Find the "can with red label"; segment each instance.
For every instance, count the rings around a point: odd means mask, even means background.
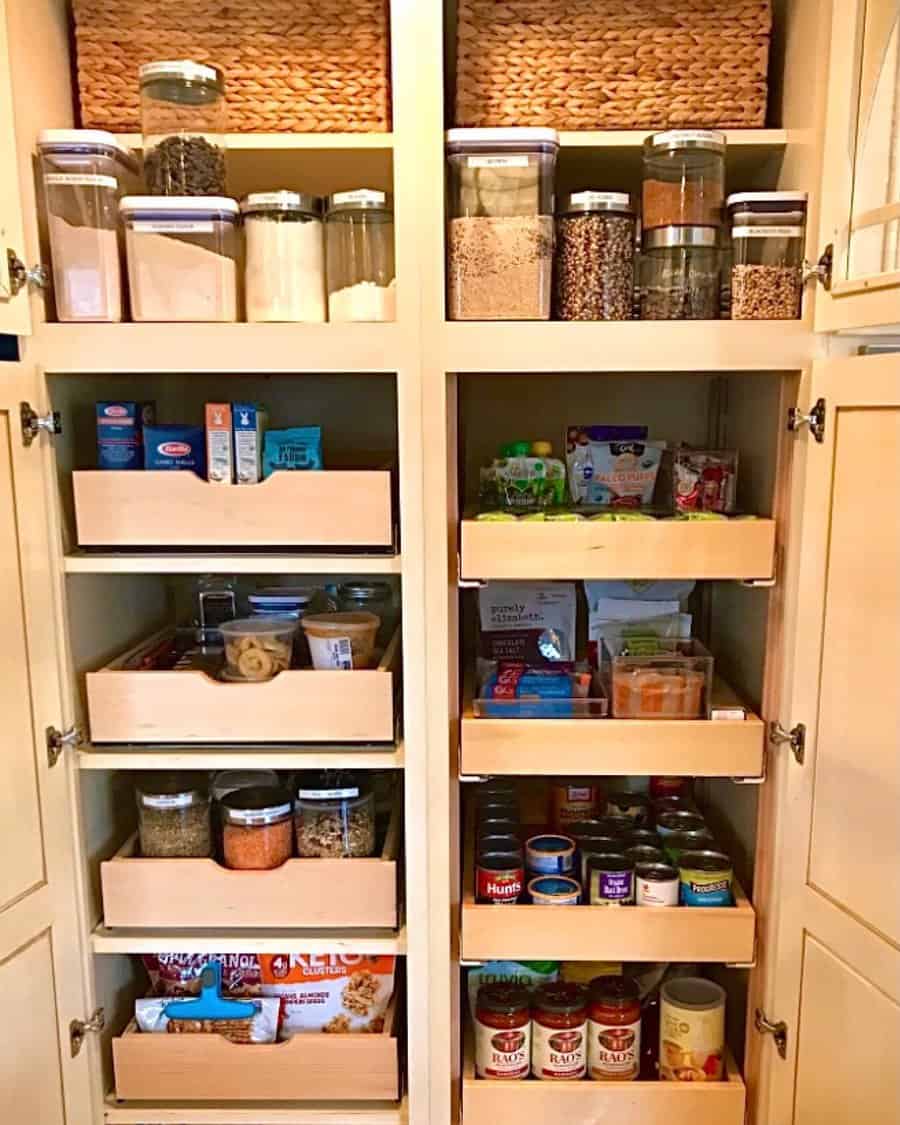
[[[522,853],[509,851],[500,853],[495,852],[481,854],[476,863],[475,879],[476,883],[476,902],[482,904],[505,905],[515,905],[523,892],[525,876]]]

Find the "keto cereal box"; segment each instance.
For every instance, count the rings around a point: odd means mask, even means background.
[[[279,996],[282,1001],[281,1039],[304,1033],[380,1033],[384,1030],[386,1013],[394,991],[395,957],[346,954],[277,954],[260,956],[261,992],[262,996]]]

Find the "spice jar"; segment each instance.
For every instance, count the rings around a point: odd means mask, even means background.
[[[475,1018],[475,1063],[477,1076],[486,1079],[523,1079],[529,1076],[531,1055],[531,1024],[528,992],[523,987],[516,985],[497,983],[480,986],[477,995]]]
[[[148,63],[140,68],[139,74],[145,177],[148,189],[153,195],[223,195],[226,189],[224,136],[226,129],[224,73],[217,67],[186,60]]]
[[[701,130],[671,130],[651,135],[645,140],[643,150],[643,197],[642,220],[644,231],[675,225],[720,227],[723,220],[725,157],[726,138],[722,132]]]
[[[326,320],[325,297],[324,231],[322,217],[322,199],[316,196],[288,191],[251,193],[242,202],[245,236],[245,272],[247,321],[252,322],[322,322]]]
[[[297,854],[302,857],[327,858],[355,858],[373,856],[375,849],[375,828],[374,797],[371,789],[351,773],[336,771],[325,771],[305,777],[300,781],[297,793],[295,824],[296,828]]]
[[[801,316],[807,192],[764,192],[760,193],[741,193],[729,196],[727,204],[731,225],[732,266],[731,271],[731,317],[736,320],[766,320],[797,319]]]
[[[614,321],[631,319],[633,299],[635,220],[628,193],[582,191],[565,196],[556,224],[555,294],[556,316],[563,321],[583,320]]]
[[[136,784],[140,849],[142,856],[153,858],[192,858],[209,857],[212,850],[210,800],[203,780],[199,775],[173,773],[148,775]]]
[[[369,322],[394,321],[396,317],[394,222],[391,196],[382,191],[369,188],[332,194],[327,200],[326,225],[327,277],[329,320],[336,322]]]
[[[378,615],[381,621],[376,638],[376,646],[385,647],[390,641],[399,621],[399,615],[396,609],[391,585],[386,582],[354,581],[339,585],[337,593],[339,611],[356,612],[368,612]]]
[[[223,851],[225,866],[232,869],[263,870],[276,868],[292,857],[292,806],[289,793],[280,786],[260,786],[235,790],[221,799],[221,811],[223,826]]]
[[[646,320],[697,320],[718,318],[720,306],[720,259],[718,230],[711,227],[687,226],[667,226],[644,232],[641,260],[641,317]]]
[[[638,987],[634,981],[623,977],[597,977],[590,983],[588,1007],[588,1066],[590,1079],[605,1081],[612,1080],[627,1081],[636,1079],[640,1070],[641,1010]]]
[[[544,984],[535,991],[532,1006],[532,1073],[535,1078],[546,1080],[576,1080],[585,1077],[587,1066],[587,991],[579,984],[559,982]]]

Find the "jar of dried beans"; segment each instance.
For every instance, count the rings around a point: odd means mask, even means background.
[[[645,320],[693,320],[718,319],[720,307],[720,265],[719,232],[716,228],[692,226],[668,226],[644,231],[641,261],[641,317]]]
[[[259,786],[235,790],[221,799],[224,862],[226,867],[235,869],[262,870],[278,867],[292,856],[292,804],[288,791],[278,786]]]
[[[296,828],[297,854],[302,857],[331,858],[356,858],[373,856],[375,849],[375,817],[374,796],[370,787],[351,774],[337,771],[325,771],[301,779],[297,792],[295,824]]]
[[[631,318],[633,299],[635,220],[628,193],[582,191],[565,196],[556,223],[555,294],[556,316],[562,320],[627,320]]]
[[[197,858],[210,856],[212,848],[210,801],[204,780],[197,775],[172,773],[148,775],[136,784],[140,848],[141,856],[157,858]]]
[[[730,219],[733,261],[731,272],[731,316],[737,320],[777,320],[800,318],[807,203],[807,194],[802,192],[738,193],[728,198],[727,205]]]
[[[224,137],[226,130],[224,73],[217,67],[188,60],[154,62],[141,66],[139,73],[144,159],[144,173],[149,192],[154,195],[209,196],[226,194]]]
[[[720,227],[723,221],[724,175],[726,138],[722,132],[702,130],[671,130],[650,135],[644,142],[643,157],[643,193],[642,223],[645,230],[676,225]]]

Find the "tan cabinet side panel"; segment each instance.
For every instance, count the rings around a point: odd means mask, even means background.
[[[8,62],[10,54],[5,0],[0,0],[0,252],[0,332],[17,335],[28,333],[31,329],[28,301],[24,295],[12,296],[6,251],[9,247],[20,255],[24,254],[24,236],[13,111],[12,79]]]

